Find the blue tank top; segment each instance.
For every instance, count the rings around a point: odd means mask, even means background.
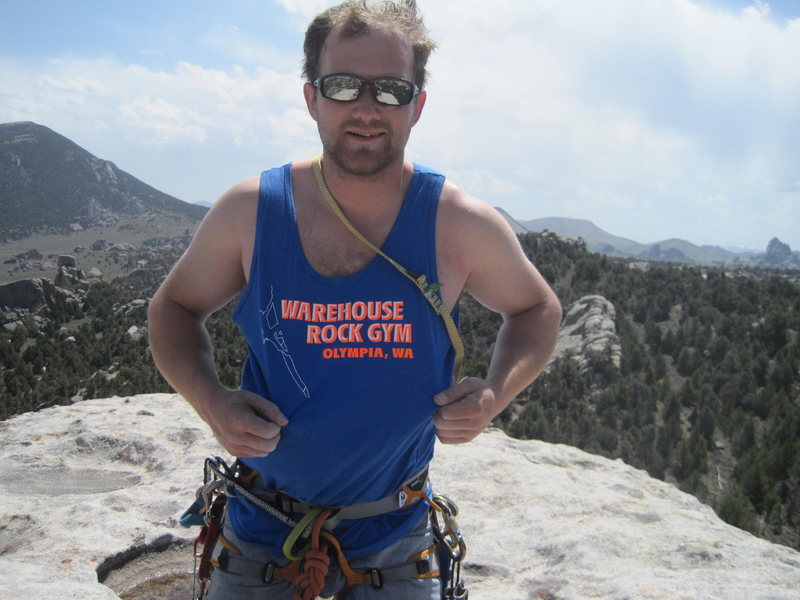
[[[299,237],[292,189],[291,164],[261,174],[256,234],[249,281],[235,310],[234,319],[246,338],[248,352],[240,385],[276,403],[289,420],[276,450],[266,457],[242,459],[262,476],[264,484],[315,506],[346,506],[380,499],[396,492],[401,485],[431,461],[436,433],[431,418],[436,409],[432,396],[450,386],[454,355],[442,320],[415,286],[379,255],[358,272],[340,279],[321,276],[307,261]],[[437,281],[435,234],[436,213],[444,176],[417,165],[397,218],[381,249],[415,274],[425,273],[430,282]],[[382,550],[407,533],[423,515],[427,505],[423,501],[410,508],[367,519],[341,522],[334,531],[349,557],[354,557]],[[229,500],[229,517],[237,537],[278,554],[289,529],[242,499]]]

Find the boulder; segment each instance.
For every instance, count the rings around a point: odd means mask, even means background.
[[[42,308],[68,310],[75,304],[79,304],[79,299],[69,291],[58,287],[48,279],[40,278],[32,278],[13,282],[0,286],[0,305],[13,310],[22,309],[34,312]]]
[[[68,289],[85,289],[89,286],[86,280],[86,276],[82,269],[61,266],[54,280],[54,284],[58,287]]]
[[[559,358],[571,356],[578,360],[582,370],[588,366],[588,353],[610,351],[612,361],[619,367],[621,360],[621,347],[615,325],[616,311],[612,303],[600,295],[589,295],[581,298],[567,308],[561,325],[555,350],[551,362]]]
[[[73,268],[77,268],[77,265],[75,257],[70,255],[59,255],[58,258],[58,268],[64,267]]]

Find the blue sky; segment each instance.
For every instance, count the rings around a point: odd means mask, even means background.
[[[428,105],[411,138],[407,157],[438,169],[469,192],[523,220],[552,216],[588,219],[609,232],[643,243],[678,237],[697,243],[763,249],[774,235],[800,250],[800,11],[799,0],[506,0],[489,4],[482,0],[461,0],[456,6],[448,0],[417,0],[439,47],[432,57]],[[184,200],[212,202],[230,185],[263,169],[317,153],[319,144],[314,123],[304,111],[299,70],[303,30],[315,13],[333,2],[322,0],[270,0],[101,2],[85,0],[0,0],[0,122],[31,120],[50,127],[144,181]]]

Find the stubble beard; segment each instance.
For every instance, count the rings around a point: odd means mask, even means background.
[[[320,128],[320,134],[325,158],[330,160],[340,169],[344,172],[357,177],[370,178],[381,174],[399,159],[402,159],[405,144],[404,140],[397,140],[393,130],[387,125],[381,123],[386,139],[378,148],[355,148],[349,147],[348,138],[350,134],[346,133],[346,126],[336,135],[327,135]]]

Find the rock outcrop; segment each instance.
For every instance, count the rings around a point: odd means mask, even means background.
[[[622,463],[590,455],[573,448],[534,441],[517,441],[493,429],[465,446],[438,446],[431,472],[435,487],[453,498],[461,507],[459,520],[468,545],[466,579],[475,600],[618,600],[623,598],[657,600],[795,600],[800,592],[800,552],[770,543],[727,525],[697,499]],[[148,549],[170,548],[191,566],[191,549],[184,543],[170,543],[197,534],[176,525],[177,518],[194,498],[204,456],[223,453],[208,430],[184,400],[169,393],[88,401],[17,416],[0,424],[0,460],[3,465],[0,539],[5,595],[16,600],[51,598],[84,600],[115,599],[127,582],[110,570]],[[163,573],[167,554],[149,554],[147,570],[138,570],[139,578]],[[98,571],[113,588],[98,583]]]
[[[617,367],[621,363],[621,347],[615,326],[616,310],[612,303],[602,296],[596,295],[589,295],[581,298],[565,309],[555,350],[551,362],[559,358],[570,356],[578,361],[582,372],[589,366],[588,355],[592,352],[596,353],[609,352],[612,360]]]
[[[89,287],[90,283],[81,269],[64,265],[60,267],[54,282],[46,278],[35,278],[16,281],[0,286],[0,326],[10,333],[22,326],[40,327],[47,323],[53,314],[68,315],[76,315],[81,311],[81,301]]]
[[[78,265],[74,256],[61,254],[58,258],[58,270],[53,280],[46,278],[34,278],[15,281],[4,285],[0,285],[0,326],[11,332],[23,325],[38,327],[47,322],[53,314],[74,316],[80,313],[82,300],[85,296],[91,284],[102,278],[102,274],[97,268],[93,268],[88,275]]]
[[[0,307],[7,309],[23,309],[29,311],[36,311],[42,308],[47,308],[51,310],[69,310],[72,304],[78,302],[77,298],[66,290],[58,287],[49,279],[35,278],[16,281],[0,286]]]
[[[777,238],[773,238],[768,244],[767,248],[765,253],[757,256],[753,261],[756,266],[771,268],[796,269],[800,268],[800,252],[793,252],[791,248],[788,244],[782,242]]]

